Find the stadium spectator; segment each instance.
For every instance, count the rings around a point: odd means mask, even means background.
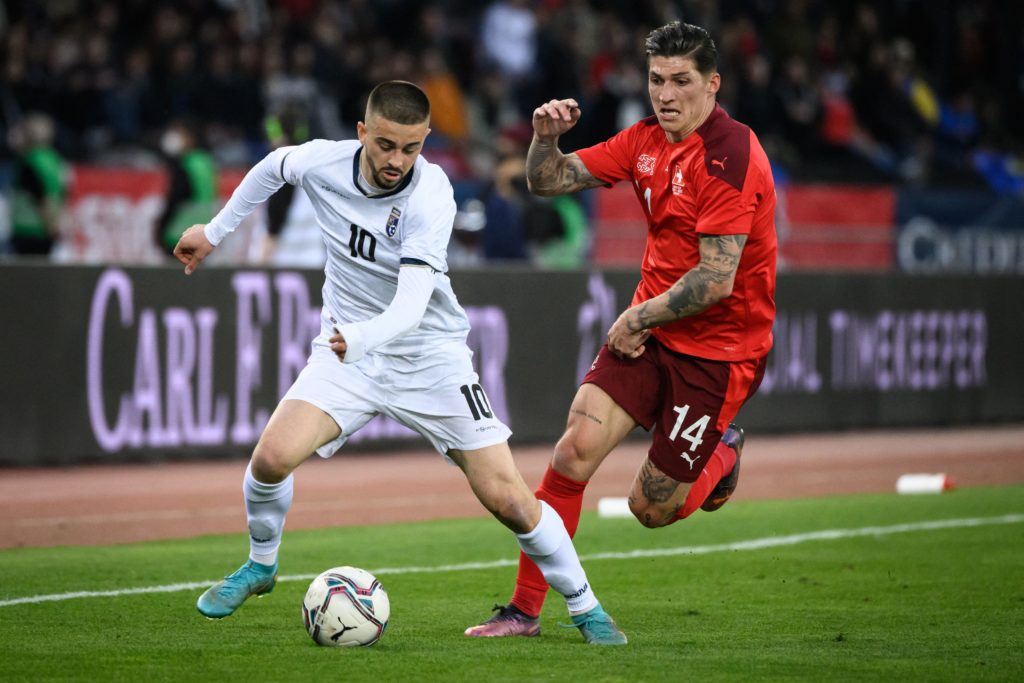
[[[590,102],[588,120],[569,134],[576,134],[565,141],[566,145],[588,146],[604,139],[629,126],[647,111],[646,73],[636,59],[632,33],[619,26],[607,27],[605,48],[594,55],[589,67],[589,85],[587,98]],[[572,92],[571,89],[550,89],[545,92]]]
[[[480,177],[492,177],[498,156],[505,154],[496,150],[497,141],[502,141],[502,131],[512,130],[520,121],[518,109],[499,72],[493,68],[482,70],[476,74],[473,86],[467,93],[466,103],[471,139],[471,144],[468,161]]]
[[[216,163],[199,138],[200,134],[196,122],[186,119],[180,119],[172,123],[160,139],[161,152],[166,156],[169,177],[164,209],[155,224],[154,238],[158,246],[170,256],[175,246],[188,227],[212,214],[217,200],[217,190]]]
[[[584,489],[606,456],[638,425],[653,431],[653,444],[631,487],[628,507],[645,527],[669,526],[700,509],[713,512],[727,501],[737,486],[744,435],[731,421],[759,385],[772,339],[776,261],[775,192],[770,165],[753,131],[731,118],[715,101],[721,82],[714,43],[705,29],[676,21],[650,32],[646,44],[650,101],[655,113],[600,144],[565,155],[559,148],[559,138],[583,116],[575,99],[552,100],[533,111],[534,138],[527,157],[530,188],[540,195],[556,195],[628,181],[634,185],[648,222],[647,244],[633,305],[619,316],[571,404],[567,425],[536,495],[559,512],[572,536],[580,520]],[[547,588],[530,559],[523,554],[511,602],[483,624],[466,629],[466,635],[477,637],[535,635]]]
[[[740,84],[736,89],[736,96],[734,110],[737,119],[745,122],[756,131],[767,149],[778,146],[778,140],[782,133],[783,121],[780,103],[772,84],[771,65],[762,54],[756,53],[744,62],[744,70],[739,74]]]
[[[231,46],[221,44],[212,47],[205,55],[206,64],[201,77],[195,100],[194,116],[203,122],[203,134],[209,149],[216,152],[219,164],[245,166],[249,164],[250,150],[247,141],[255,139],[259,135],[264,117],[264,100],[258,73],[258,54],[251,44],[236,49]]]
[[[817,84],[813,82],[809,66],[803,57],[795,53],[786,58],[781,72],[774,86],[775,94],[778,100],[778,110],[781,114],[781,131],[783,136],[792,142],[802,159],[811,158],[820,151],[821,141],[819,131],[823,115],[823,109]]]
[[[29,255],[49,255],[60,238],[60,224],[69,187],[68,172],[64,161],[53,147],[54,125],[48,114],[30,113],[18,124],[13,135],[17,155],[13,168],[9,201],[10,209],[11,251],[16,254]]]
[[[531,89],[536,73],[536,63],[538,48],[538,18],[530,0],[494,0],[487,6],[482,15],[480,29],[480,48],[485,64],[492,65],[499,70],[521,109],[525,107],[532,93]]]
[[[535,66],[537,47],[537,18],[529,0],[493,0],[484,11],[481,22],[480,42],[485,58],[498,67],[503,74],[514,80],[527,78],[531,76]]]
[[[926,121],[916,107],[906,82],[910,75],[910,66],[905,55],[884,42],[874,42],[869,51],[867,64],[860,69],[851,91],[851,97],[859,118],[873,138],[885,146],[887,153],[881,159],[885,169],[907,180],[913,181],[922,180],[927,171],[927,164],[930,153],[929,129]]]
[[[368,87],[367,73],[376,67],[412,77],[413,56],[424,50],[437,50],[470,101],[478,84],[494,82],[512,97],[516,116],[525,118],[535,90],[577,92],[593,115],[571,134],[581,146],[603,138],[595,125],[602,117],[596,96],[615,94],[617,83],[604,84],[604,73],[621,44],[634,45],[638,18],[663,14],[665,7],[630,8],[580,0],[552,3],[503,0],[480,5],[463,1],[370,4],[302,3],[300,9],[287,5],[192,3],[187,6],[112,1],[88,5],[82,0],[26,7],[12,3],[2,41],[6,59],[5,86],[19,110],[48,112],[57,122],[56,148],[71,159],[89,161],[107,154],[109,140],[142,148],[175,117],[185,114],[201,119],[217,159],[236,164],[247,151],[250,162],[261,154],[263,112],[278,113],[281,98],[315,98],[318,108],[309,111],[318,134],[333,135],[358,120]],[[927,167],[931,162],[926,145],[912,144],[910,151],[896,149],[868,98],[860,98],[875,46],[912,43],[915,78],[913,102],[920,108],[925,84],[939,103],[952,102],[965,89],[975,103],[980,128],[971,148],[995,137],[1004,151],[1016,144],[1002,140],[1022,98],[1010,85],[1015,77],[1006,60],[1008,26],[989,5],[937,13],[929,19],[952,39],[938,43],[914,24],[915,3],[886,4],[865,2],[833,6],[821,0],[788,0],[770,13],[756,3],[688,3],[686,13],[719,28],[722,69],[736,85],[752,59],[766,59],[773,82],[781,78],[791,55],[804,60],[812,86],[822,86],[840,69],[856,87],[855,111],[860,127],[888,149],[875,160],[898,175],[900,160]],[[790,173],[815,177],[822,160],[793,159]],[[232,124],[223,122],[224,103],[234,99],[236,92],[245,104]],[[738,87],[720,92],[720,100],[727,108],[744,96]],[[406,30],[387,29],[397,9],[409,15]],[[486,140],[486,130],[477,130],[478,118],[468,118],[471,139]],[[478,145],[474,145],[474,169],[489,169]],[[790,146],[798,146],[805,137],[790,133],[783,136]],[[931,120],[922,137],[944,135]],[[400,41],[401,36],[413,37],[411,50]],[[982,33],[999,37],[996,41],[981,40]],[[253,58],[265,54],[265,65]]]
[[[477,198],[471,198],[462,202],[456,214],[453,224],[453,232],[448,247],[448,263],[454,269],[478,268],[484,264],[480,236],[486,222],[485,212],[483,202]]]
[[[420,54],[419,62],[421,70],[418,80],[432,103],[432,135],[443,136],[443,141],[461,151],[465,149],[469,135],[469,127],[466,111],[465,96],[459,83],[454,74],[449,68],[440,50],[431,47],[423,50]]]
[[[510,156],[498,163],[495,169],[493,181],[480,196],[484,206],[485,221],[481,239],[483,255],[487,261],[515,261],[524,262],[529,259],[527,240],[528,223],[525,215],[528,192],[526,185],[525,162],[522,158]]]
[[[8,3],[0,37],[4,63],[0,93],[4,125],[10,127],[29,111],[46,112],[55,122],[54,149],[73,163],[110,163],[144,166],[151,162],[149,151],[173,118],[196,117],[215,157],[223,166],[248,166],[266,153],[261,122],[294,101],[305,105],[315,137],[340,137],[353,131],[374,78],[420,78],[420,55],[430,55],[431,70],[445,75],[444,87],[464,98],[465,122],[452,122],[452,143],[435,137],[429,155],[451,155],[465,129],[464,170],[448,165],[458,181],[486,183],[504,152],[495,146],[498,131],[528,120],[538,92],[569,93],[586,107],[589,116],[568,133],[562,144],[582,148],[607,138],[636,116],[638,67],[634,47],[642,41],[643,28],[669,12],[716,29],[724,84],[718,102],[745,122],[771,117],[761,98],[743,90],[746,85],[767,83],[773,101],[788,87],[789,125],[757,127],[777,167],[795,181],[869,181],[941,187],[975,187],[986,177],[1001,191],[1014,192],[989,159],[1015,159],[1023,143],[1016,122],[1024,110],[1024,92],[1017,85],[1019,7],[988,3],[936,7],[922,20],[922,2],[831,3],[821,0],[758,2],[612,3],[583,0],[536,1],[526,0],[430,0],[426,2],[172,3],[67,0],[57,3]],[[807,105],[818,92],[819,126],[807,125]],[[792,68],[804,71],[794,87]]]
[[[523,261],[547,268],[563,268],[580,265],[582,252],[586,244],[587,232],[581,206],[571,197],[543,198],[531,194],[527,186],[525,155],[513,154],[502,160],[495,171],[493,184],[481,195],[485,213],[485,221],[481,239],[484,258],[489,261]]]
[[[326,259],[325,245],[317,223],[313,206],[305,192],[291,184],[286,183],[267,200],[267,234],[264,241],[263,260],[276,266],[322,268]],[[288,108],[279,115],[266,117],[265,125],[266,135],[269,146],[273,150],[306,142],[310,139],[310,126],[304,112],[297,105]]]

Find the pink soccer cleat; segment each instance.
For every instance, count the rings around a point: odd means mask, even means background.
[[[481,624],[466,629],[464,635],[472,637],[500,637],[515,636],[534,637],[540,634],[539,618],[532,618],[514,606],[495,605],[493,609],[497,614]]]

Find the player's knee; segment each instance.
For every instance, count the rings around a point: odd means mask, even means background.
[[[659,528],[670,524],[674,519],[671,513],[660,506],[645,500],[638,500],[631,498],[629,500],[629,508],[632,513],[641,524],[648,528]]]
[[[589,451],[586,444],[575,431],[570,430],[565,433],[555,446],[552,464],[553,469],[560,474],[578,480],[584,480],[589,479],[590,462]]]
[[[283,453],[271,447],[266,446],[261,443],[257,447],[252,457],[251,468],[253,476],[257,481],[268,484],[278,483],[284,480],[291,472],[293,468]]]

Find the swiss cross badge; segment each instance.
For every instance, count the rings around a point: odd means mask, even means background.
[[[677,164],[675,165],[672,177],[672,190],[673,194],[678,195],[682,194],[685,184],[681,167]]]

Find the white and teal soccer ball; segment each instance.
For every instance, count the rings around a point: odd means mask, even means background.
[[[324,571],[311,582],[303,601],[303,617],[305,626],[312,639],[319,645],[337,647],[369,646],[378,642],[383,635],[388,623],[390,612],[389,597],[380,582],[371,574],[363,569],[347,566],[341,566]]]

